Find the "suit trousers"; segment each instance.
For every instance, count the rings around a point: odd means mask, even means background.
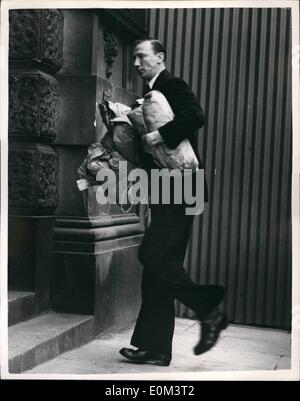
[[[225,287],[217,285],[199,285],[194,283],[185,271],[183,264],[194,216],[185,214],[186,204],[165,204],[151,205],[151,222],[146,232],[139,251],[139,259],[144,266],[142,282],[142,303],[130,344],[140,349],[155,352],[172,354],[172,341],[174,329],[175,313],[174,300],[177,299],[195,312],[198,318],[202,320],[212,312],[223,299],[225,292]]]

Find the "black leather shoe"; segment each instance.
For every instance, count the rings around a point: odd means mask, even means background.
[[[226,315],[219,311],[214,312],[214,317],[208,320],[202,321],[201,326],[201,335],[200,340],[194,348],[194,354],[199,355],[211,349],[215,345],[219,338],[220,332],[225,329],[228,325],[228,321]]]
[[[171,361],[171,357],[169,354],[155,353],[147,351],[139,350],[135,350],[127,348],[122,348],[119,352],[121,355],[133,362],[139,364],[152,364],[160,366],[169,366]]]

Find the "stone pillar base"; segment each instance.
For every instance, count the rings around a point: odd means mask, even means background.
[[[95,324],[96,334],[111,329],[126,327],[136,319],[140,305],[140,291],[142,271],[142,266],[137,258],[138,249],[142,238],[141,234],[105,240],[93,243],[66,241],[55,241],[53,274],[52,279],[52,306],[55,311],[75,313],[90,314],[95,316]]]

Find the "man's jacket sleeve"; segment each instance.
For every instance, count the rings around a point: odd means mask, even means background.
[[[167,99],[174,113],[174,119],[158,129],[162,137],[167,146],[172,149],[176,148],[183,139],[188,138],[198,129],[202,127],[205,123],[204,114],[195,96],[186,83],[182,80],[178,78],[173,78],[166,82],[165,86],[163,87],[161,91]]]

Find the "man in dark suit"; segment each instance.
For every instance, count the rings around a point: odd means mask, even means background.
[[[119,351],[123,356],[136,363],[151,363],[162,366],[169,366],[172,356],[172,342],[175,318],[174,302],[175,298],[193,310],[201,322],[201,336],[194,349],[195,354],[202,354],[214,346],[222,329],[226,328],[227,322],[225,315],[221,313],[217,307],[223,299],[225,292],[224,287],[216,285],[198,285],[193,283],[183,268],[183,264],[190,231],[194,216],[185,214],[186,203],[178,204],[172,201],[172,195],[170,204],[151,204],[151,222],[145,234],[139,253],[139,258],[144,267],[142,283],[142,304],[131,341],[137,349],[123,348]],[[203,126],[205,122],[203,112],[195,96],[188,86],[182,79],[172,76],[165,68],[166,50],[158,40],[146,39],[135,42],[133,55],[134,65],[138,73],[146,82],[146,92],[150,90],[158,90],[166,97],[174,113],[174,119],[155,131],[148,133],[142,137],[142,158],[148,171],[158,168],[151,155],[151,148],[163,142],[171,149],[176,148],[183,139],[188,138],[198,158],[199,168],[203,168],[197,148],[197,143],[195,131]],[[195,185],[196,173],[193,172],[193,185]],[[205,189],[205,201],[208,193]]]

